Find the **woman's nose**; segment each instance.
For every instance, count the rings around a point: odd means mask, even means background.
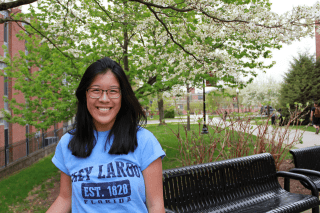
[[[111,100],[109,99],[107,91],[102,91],[101,98],[100,96],[99,100],[104,102],[109,101]]]

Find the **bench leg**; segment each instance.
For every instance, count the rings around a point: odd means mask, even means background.
[[[284,189],[289,192],[290,192],[290,179],[286,177],[284,179]]]
[[[312,209],[312,213],[319,213],[319,206],[316,207]]]

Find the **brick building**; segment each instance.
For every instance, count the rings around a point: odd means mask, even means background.
[[[3,119],[3,115],[0,111],[0,168],[5,165],[25,156],[30,153],[40,148],[39,141],[42,141],[38,139],[38,144],[32,143],[30,138],[26,138],[26,134],[31,133],[37,133],[38,136],[43,135],[49,135],[42,132],[36,132],[36,129],[32,126],[28,125],[24,126],[14,123],[8,123]],[[12,57],[17,54],[19,50],[26,51],[27,55],[27,51],[25,47],[25,41],[17,39],[16,35],[21,29],[22,23],[11,22],[7,22],[0,25],[0,46],[5,45],[7,46],[10,56]],[[6,96],[10,100],[14,98],[16,99],[18,103],[24,103],[25,99],[23,94],[14,94],[20,92],[13,89],[14,80],[6,77],[0,76],[0,109],[4,109],[11,114],[14,112],[9,108],[8,103],[6,103],[2,97]],[[21,12],[18,8],[14,8],[9,11],[0,11],[0,16],[3,18],[8,17],[9,13]],[[63,123],[59,123],[47,130],[46,132],[50,132],[55,129],[59,129],[63,127]],[[7,65],[0,61],[0,70]],[[0,48],[0,55],[5,56],[3,48]],[[34,68],[29,71],[32,72],[36,71]]]

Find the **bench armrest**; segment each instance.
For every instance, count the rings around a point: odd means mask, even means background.
[[[303,181],[308,185],[309,185],[311,189],[312,195],[317,197],[318,199],[319,197],[319,193],[317,188],[314,182],[312,182],[310,178],[304,175],[294,173],[283,171],[279,171],[276,173],[277,177],[283,177],[285,178],[284,185],[285,190],[290,191],[290,186],[289,181],[291,181],[287,178]]]
[[[165,213],[175,213],[175,212],[169,209],[165,208]]]
[[[300,168],[294,168],[289,171],[290,172],[297,173],[305,175],[310,175],[320,177],[320,172],[315,170],[304,169]]]

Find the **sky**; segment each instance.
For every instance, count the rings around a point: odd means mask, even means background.
[[[266,78],[271,78],[276,81],[281,82],[285,73],[289,70],[289,65],[293,58],[293,57],[297,57],[299,52],[305,53],[306,51],[312,54],[315,54],[315,38],[304,38],[299,41],[295,41],[289,45],[283,44],[283,47],[279,50],[273,50],[272,53],[273,57],[267,61],[275,61],[276,63],[272,68],[267,70],[265,74],[258,70],[258,76],[257,81]],[[315,4],[318,0],[269,0],[270,3],[272,3],[271,10],[276,13],[281,14],[290,10],[295,6],[302,5],[311,6]]]
[[[290,45],[282,44],[284,46],[279,50],[272,50],[273,58],[266,60],[266,64],[270,64],[273,60],[277,63],[270,69],[266,70],[266,74],[261,71],[257,71],[258,75],[255,81],[262,81],[267,78],[271,78],[276,81],[279,82],[283,81],[283,77],[285,73],[289,70],[289,65],[293,58],[293,57],[297,57],[299,52],[308,52],[315,55],[315,37],[309,38],[304,38],[299,41],[293,41]],[[276,13],[281,14],[291,10],[294,6],[303,5],[311,6],[315,4],[318,0],[269,0],[270,3],[272,3],[271,10]],[[27,9],[23,6],[23,10]]]

